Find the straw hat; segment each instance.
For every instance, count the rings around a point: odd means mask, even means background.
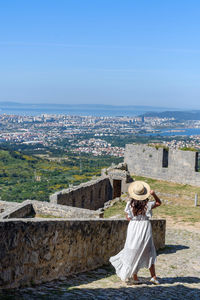
[[[148,198],[150,194],[150,186],[146,183],[143,181],[135,181],[129,185],[128,192],[130,197],[136,200],[144,200]]]

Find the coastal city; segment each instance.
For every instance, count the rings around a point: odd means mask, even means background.
[[[58,148],[58,142],[62,143],[63,140],[67,141],[67,146],[65,142],[66,151],[70,151],[73,153],[84,153],[91,154],[95,156],[107,155],[119,157],[124,157],[124,145],[112,145],[112,137],[120,137],[120,139],[137,136],[148,137],[156,144],[155,136],[163,137],[158,141],[165,146],[178,149],[186,147],[191,148],[200,149],[200,135],[185,135],[185,128],[200,128],[200,121],[191,120],[183,122],[177,121],[173,118],[146,117],[142,116],[132,117],[123,117],[125,116],[111,117],[83,116],[42,114],[37,116],[0,114],[0,143],[12,143],[14,144],[32,146],[36,152],[41,150],[41,147],[47,147]],[[163,133],[163,129],[166,134],[166,137]]]

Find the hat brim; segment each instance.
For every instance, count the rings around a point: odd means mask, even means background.
[[[136,200],[140,200],[141,201],[147,199],[150,195],[150,187],[146,182],[142,181],[134,181],[134,182],[130,184],[128,189],[128,193],[130,197]],[[139,183],[138,182],[142,183],[144,187],[144,193],[141,195],[135,194],[133,190],[135,184]]]

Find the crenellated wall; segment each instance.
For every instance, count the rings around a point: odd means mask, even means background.
[[[50,281],[64,276],[89,270],[108,263],[110,256],[115,255],[123,248],[127,229],[128,221],[124,219],[117,219],[113,220],[107,219],[51,219],[47,220],[37,219],[12,219],[0,221],[0,288],[11,288],[40,283]],[[165,220],[151,220],[154,240],[157,249],[165,247]]]
[[[162,148],[157,148],[141,144],[137,145],[131,144],[127,144],[125,150],[125,156],[124,160],[128,167],[129,172],[133,175],[143,176],[158,179],[170,181],[184,184],[188,184],[196,186],[200,186],[200,172],[198,172],[198,153],[193,151],[186,151],[171,149],[167,150]]]

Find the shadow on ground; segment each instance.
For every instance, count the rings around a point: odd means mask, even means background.
[[[157,251],[157,255],[165,254],[176,253],[178,251],[183,250],[191,248],[190,247],[183,245],[173,245],[167,244],[169,245],[166,245],[164,249],[160,250]]]
[[[188,276],[184,277],[167,277],[163,278],[160,280],[162,284],[166,284],[181,283],[196,284],[200,283],[200,278],[196,277],[191,277]]]
[[[164,286],[138,286],[130,287],[108,288],[97,288],[89,289],[85,288],[79,289],[78,288],[70,289],[62,287],[62,289],[49,291],[49,293],[45,293],[37,290],[31,293],[26,292],[22,292],[17,294],[0,294],[0,300],[23,300],[42,299],[55,300],[57,299],[62,300],[69,299],[73,300],[81,299],[110,300],[108,299],[117,300],[129,299],[146,300],[170,299],[172,300],[183,299],[185,300],[200,299],[200,289],[196,288],[192,288],[182,285],[178,284],[178,285],[166,287]]]
[[[40,285],[17,289],[0,291],[0,300],[25,300],[46,299],[51,300],[78,299],[99,299],[103,300],[110,299],[114,300],[133,299],[141,300],[162,299],[185,299],[200,299],[200,278],[196,277],[167,277],[159,279],[161,285],[155,286],[148,281],[151,278],[139,277],[143,283],[140,285],[132,285],[122,286],[120,280],[114,276],[110,280],[109,278],[116,273],[111,265],[107,265],[95,270],[68,277],[64,280],[60,281],[54,281]],[[94,281],[98,281],[108,278],[107,282],[100,283],[105,288],[100,288],[96,287],[92,288],[79,287],[79,286],[90,283]],[[198,288],[184,285],[191,285],[193,284],[199,284]],[[109,285],[109,279],[112,285],[116,286],[116,288],[110,288]]]
[[[200,278],[196,277],[187,276],[185,277],[169,277],[159,278],[158,276],[158,279],[161,285],[168,284],[166,285],[173,284],[180,284],[178,283],[187,284],[200,284]],[[150,281],[150,277],[140,277],[139,275],[139,278],[142,284],[148,285],[152,285],[152,283]],[[200,289],[200,286],[199,287]]]
[[[169,299],[174,300],[179,299],[200,299],[200,278],[194,277],[167,277],[159,279],[161,285],[153,286],[149,281],[150,278],[140,277],[142,284],[137,286],[134,285],[125,287],[120,287],[121,282],[119,278],[114,279],[114,284],[120,288],[110,288],[105,286],[105,288],[78,288],[77,286],[91,283],[103,279],[108,278],[108,286],[109,284],[109,277],[116,274],[114,268],[110,265],[106,265],[94,270],[68,277],[64,280],[54,281],[40,285],[17,289],[0,291],[0,300],[35,300],[46,299],[51,300],[78,299],[99,299],[104,300],[109,299],[116,300],[131,299],[144,300]],[[180,245],[167,245],[163,250],[158,251],[158,255],[174,253],[181,250],[188,249],[190,248],[188,246]],[[184,284],[199,284],[199,288],[184,286]],[[166,285],[172,285],[170,286],[164,286]]]
[[[159,279],[161,285],[157,286],[153,286],[149,281],[150,278],[140,277],[143,283],[139,286],[130,286],[118,288],[92,288],[88,289],[76,287],[78,286],[91,283],[103,279],[108,278],[115,274],[114,268],[109,264],[97,269],[83,273],[68,277],[63,280],[54,281],[40,285],[10,290],[4,290],[0,291],[0,300],[18,300],[47,299],[51,300],[64,299],[100,299],[104,300],[109,299],[115,300],[132,299],[142,300],[157,299],[200,299],[200,288],[192,288],[184,286],[183,284],[200,284],[200,278],[194,277],[167,277]],[[180,245],[166,245],[164,249],[158,251],[158,255],[174,253],[181,250],[188,249],[190,248],[188,246]],[[116,278],[114,281],[116,286],[121,284],[120,279]],[[164,286],[170,284],[173,286]]]

